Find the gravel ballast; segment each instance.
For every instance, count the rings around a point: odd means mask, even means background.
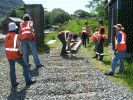
[[[16,68],[17,82],[19,82],[20,83],[17,88],[15,88],[11,89],[10,79],[9,72],[9,65],[7,59],[3,56],[2,62],[0,62],[0,77],[0,100],[6,100],[4,99],[13,100],[64,100],[133,100],[133,95],[132,91],[125,88],[124,85],[120,84],[119,85],[115,83],[110,81],[107,76],[104,75],[104,71],[100,70],[101,69],[96,69],[89,56],[80,54],[74,54],[76,55],[72,57],[70,53],[67,57],[62,58],[60,55],[61,46],[59,46],[59,47],[51,49],[49,54],[39,54],[39,56],[41,63],[45,66],[41,68],[36,68],[31,55],[30,59],[30,63],[32,64],[30,68],[30,72],[32,79],[33,80],[37,80],[37,83],[34,84],[30,86],[26,86],[24,79],[22,67],[18,64],[16,64]]]

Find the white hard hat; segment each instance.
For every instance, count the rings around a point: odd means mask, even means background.
[[[23,20],[26,16],[27,17],[31,20],[31,18],[29,14],[25,14],[23,17]]]
[[[18,28],[14,22],[10,22],[12,23],[9,23],[8,28],[9,26],[9,31],[12,31]]]

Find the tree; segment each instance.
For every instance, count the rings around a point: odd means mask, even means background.
[[[81,18],[86,18],[88,15],[88,17],[92,17],[96,15],[97,14],[91,13],[89,13],[83,10],[79,9],[80,10],[76,10],[74,13],[75,16]]]
[[[71,20],[71,15],[66,12],[63,10],[59,8],[58,9],[54,9],[50,12],[45,13],[44,18],[45,27],[48,28],[49,28],[50,25],[59,23],[63,24],[64,22],[69,20],[70,18]]]
[[[52,24],[56,24],[56,23],[63,23],[65,21],[69,20],[72,17],[70,16],[71,15],[66,12],[65,11],[59,8],[57,9],[53,9],[51,13],[51,21],[52,21]],[[61,16],[62,16],[62,19]],[[58,18],[58,17],[60,17]],[[65,19],[65,18],[67,18]],[[60,18],[60,19],[59,18]]]
[[[24,10],[19,9],[22,8],[24,9],[24,6],[17,6],[17,8],[14,8],[7,12],[7,17],[17,17],[23,19],[24,11]]]
[[[8,10],[7,17],[16,17],[17,15],[16,10],[14,9],[11,9],[9,12]]]
[[[69,14],[65,13],[61,13],[55,17],[54,22],[55,23],[59,23],[63,24],[64,22],[69,20],[70,18],[71,20],[71,16]]]
[[[21,6],[17,6],[17,8],[16,13],[17,13],[16,17],[23,19],[24,12],[25,11],[21,9],[24,9],[24,5]]]
[[[88,0],[89,4],[85,6],[89,8],[90,8],[92,12],[94,12],[98,14],[98,18],[99,17],[106,19],[108,18],[108,12],[107,7],[105,10],[105,6],[108,2],[108,0],[91,0],[93,1],[89,1]]]
[[[44,17],[44,27],[47,29],[51,27],[52,26],[50,26],[52,22],[51,19],[51,13],[49,12],[45,12]]]

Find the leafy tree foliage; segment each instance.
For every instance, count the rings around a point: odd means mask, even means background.
[[[10,9],[12,10],[8,11],[7,16],[8,17],[16,17],[17,14],[15,9]]]
[[[16,10],[15,8],[14,8],[8,11],[7,13],[7,17],[17,17],[22,19],[24,14],[24,11],[22,10],[20,10],[20,8],[24,8],[24,6],[17,6]]]
[[[91,11],[97,13],[98,17],[104,18],[107,19],[108,13],[107,14],[108,11],[106,7],[105,9],[105,6],[108,2],[108,0],[92,0],[87,2],[89,3],[89,4],[85,6],[91,9]]]
[[[2,31],[2,23],[5,18],[1,18],[0,21],[0,34]]]
[[[16,17],[23,19],[24,12],[25,11],[20,9],[24,9],[24,5],[20,6],[18,6],[16,12],[17,13]]]
[[[0,18],[0,30],[2,30],[2,24],[3,20],[7,17],[17,17],[23,19],[24,11],[22,10],[20,10],[20,8],[24,8],[24,6],[17,6],[17,8],[14,8],[8,11],[6,17],[2,18]]]
[[[61,13],[55,17],[53,21],[53,23],[59,23],[63,24],[64,22],[69,20],[70,19],[71,19],[70,15],[66,13]]]
[[[45,12],[44,17],[44,27],[47,29],[51,27],[50,24],[51,26],[51,13],[49,12]]]
[[[50,12],[46,12],[44,15],[44,22],[45,28],[49,28],[51,24],[52,25],[55,25],[59,23],[63,24],[64,22],[69,20],[70,18],[71,20],[71,15],[70,15],[66,12],[63,10],[59,8],[58,9],[54,9]]]
[[[52,24],[61,23],[62,23],[70,19],[71,19],[71,17],[68,13],[63,10],[59,8],[57,9],[53,9],[51,13],[52,23]]]
[[[81,18],[86,18],[88,16],[89,17],[93,17],[97,15],[93,13],[89,13],[83,10],[79,9],[80,10],[76,10],[74,13],[75,16]]]

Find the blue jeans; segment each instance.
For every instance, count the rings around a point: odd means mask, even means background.
[[[64,38],[59,34],[58,33],[58,37],[61,42],[62,42],[63,46],[62,47],[61,54],[65,54],[66,52],[66,42]]]
[[[25,78],[25,82],[29,82],[32,81],[30,75],[29,71],[28,66],[24,60],[16,58],[17,59],[8,59],[8,60],[10,67],[10,78],[12,87],[14,85],[16,85],[16,79],[15,66],[15,62],[19,63],[23,68],[23,74]]]
[[[38,57],[36,46],[36,44],[35,40],[31,39],[33,40],[25,39],[21,41],[22,50],[23,54],[23,57],[27,64],[29,64],[29,47],[31,51],[34,59],[35,64],[37,65],[35,66],[41,65],[40,61]]]
[[[117,63],[119,60],[119,65],[118,72],[122,72],[122,68],[124,65],[124,58],[126,51],[126,49],[122,51],[117,51],[117,53],[114,57],[112,61],[111,67],[111,71],[110,69],[109,73],[114,73],[115,69],[116,69]]]

